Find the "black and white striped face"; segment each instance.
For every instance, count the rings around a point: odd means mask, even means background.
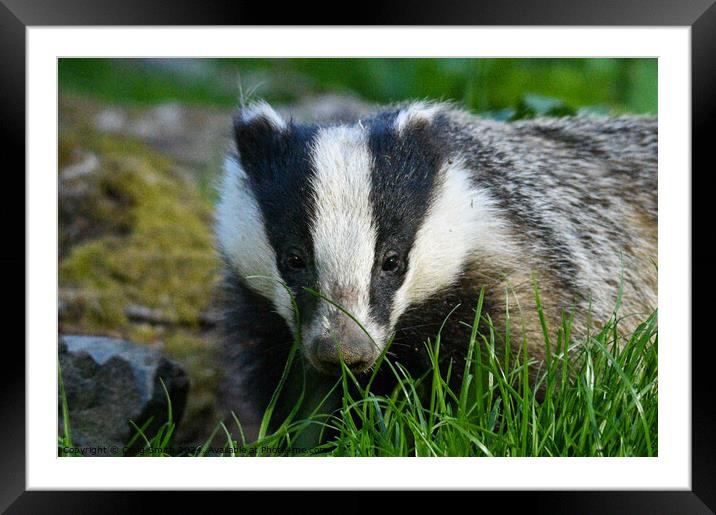
[[[348,126],[324,127],[287,123],[265,103],[258,103],[242,111],[234,123],[238,155],[228,157],[217,217],[217,236],[230,267],[254,290],[270,300],[295,333],[300,334],[305,355],[319,371],[336,371],[341,360],[358,372],[368,369],[383,350],[403,312],[454,282],[478,243],[494,236],[490,200],[472,187],[468,172],[454,159],[448,159],[439,143],[439,105],[417,104]],[[292,295],[298,308],[298,317],[293,310]],[[340,305],[351,317],[333,305]]]

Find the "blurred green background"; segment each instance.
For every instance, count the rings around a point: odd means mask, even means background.
[[[82,94],[116,104],[152,104],[171,101],[194,105],[217,106],[232,106],[236,104],[239,84],[271,102],[291,102],[304,97],[329,92],[351,94],[370,102],[384,103],[424,97],[457,100],[474,111],[504,119],[529,116],[533,114],[561,115],[583,110],[601,113],[657,113],[657,59],[416,59],[399,58],[395,59],[60,59],[59,64],[60,92]]]

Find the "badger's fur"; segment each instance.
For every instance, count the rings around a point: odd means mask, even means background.
[[[457,305],[441,334],[443,355],[463,358],[480,288],[485,288],[485,310],[500,328],[509,302],[513,342],[526,338],[533,359],[542,360],[546,347],[535,308],[534,279],[538,283],[548,325],[558,327],[564,310],[575,310],[575,336],[586,330],[588,314],[595,321],[606,321],[613,312],[623,273],[622,313],[645,315],[657,306],[657,121],[649,116],[554,118],[502,123],[476,117],[450,104],[419,102],[392,108],[350,125],[319,126],[283,120],[267,103],[257,102],[237,113],[234,124],[236,148],[227,158],[217,211],[216,237],[226,264],[227,312],[225,323],[227,337],[224,367],[241,377],[241,386],[226,407],[244,411],[248,401],[258,417],[276,387],[293,339],[300,335],[308,374],[317,385],[342,359],[357,372],[368,370],[391,338],[390,355],[418,376],[428,365],[422,342],[435,336],[443,320]],[[313,293],[318,292],[351,313],[369,335],[333,304]],[[628,332],[640,318],[625,316],[620,327]]]

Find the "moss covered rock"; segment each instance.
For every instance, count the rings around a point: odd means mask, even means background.
[[[192,384],[187,407],[188,437],[206,432],[201,426],[211,417],[215,373],[211,366],[211,338],[212,302],[217,281],[218,262],[211,235],[211,204],[192,175],[133,137],[103,134],[78,120],[61,129],[59,147],[59,315],[60,333],[114,336],[157,346],[186,366]]]

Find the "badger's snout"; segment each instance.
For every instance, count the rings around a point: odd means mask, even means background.
[[[336,374],[340,372],[340,364],[342,360],[353,372],[359,373],[363,372],[373,365],[378,355],[377,348],[369,335],[354,322],[346,317],[340,316],[341,320],[330,324],[328,328],[311,340],[308,350],[310,361],[319,371],[328,374]]]

